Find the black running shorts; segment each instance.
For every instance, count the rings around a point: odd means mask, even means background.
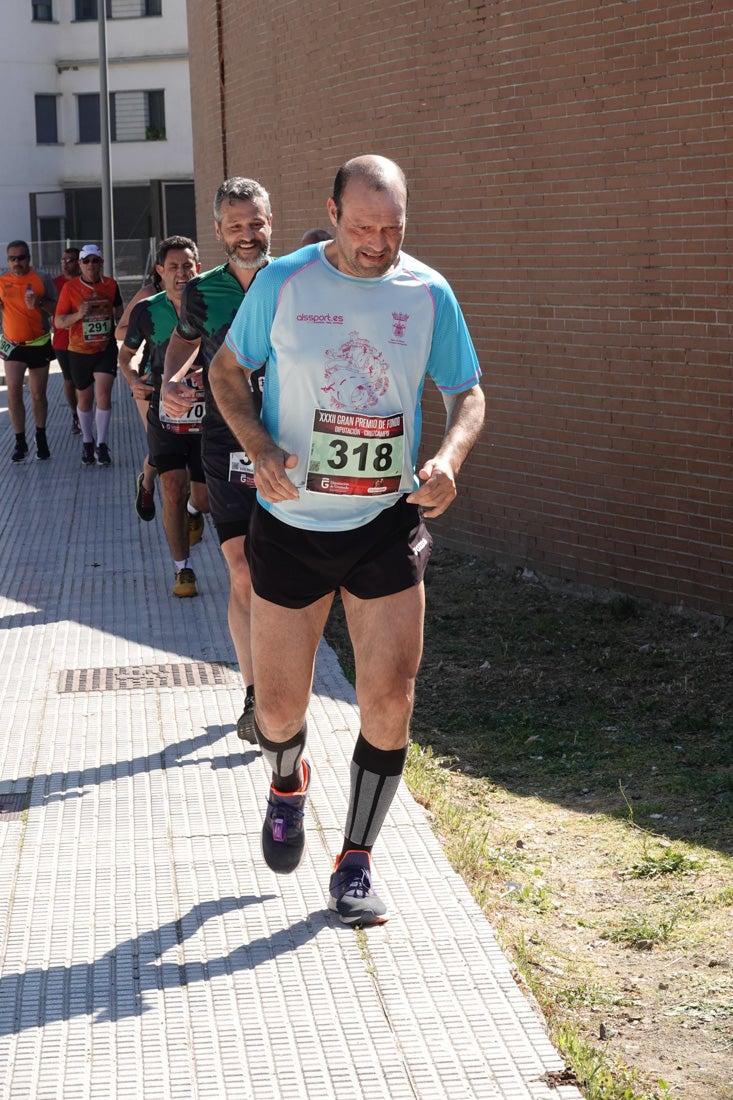
[[[148,411],[147,430],[148,449],[152,463],[160,474],[172,470],[189,469],[190,481],[202,484],[205,480],[201,456],[201,434],[169,432],[162,427],[155,411],[150,407]]]
[[[206,438],[205,429],[202,448],[202,460],[209,495],[210,515],[215,526],[220,544],[234,538],[241,538],[248,534],[251,516],[256,497],[256,489],[230,479],[230,451],[228,446],[212,446],[211,440]]]
[[[93,385],[95,373],[101,373],[116,376],[117,370],[117,358],[118,350],[116,341],[112,339],[108,344],[106,348],[98,352],[86,353],[69,352],[69,367],[72,380],[76,389],[84,390]]]
[[[71,377],[69,363],[69,353],[67,349],[54,349],[53,353],[60,368],[65,381],[72,381]]]
[[[30,369],[48,367],[55,355],[50,342],[40,345],[15,345],[11,353],[3,358],[8,361],[21,363]]]
[[[366,600],[391,595],[417,585],[422,581],[432,548],[432,540],[417,505],[408,504],[404,496],[364,526],[344,531],[311,531],[293,527],[273,517],[259,503],[255,504],[245,551],[249,563],[253,589],[260,598],[284,607],[301,608],[342,587],[357,598]]]
[[[210,514],[215,526],[220,544],[234,538],[241,538],[248,535],[251,517],[256,498],[256,490],[211,477],[205,466],[206,482],[209,498]]]

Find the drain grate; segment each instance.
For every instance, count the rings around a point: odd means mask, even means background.
[[[0,822],[19,819],[29,803],[29,791],[21,793],[9,794],[0,794]]]
[[[103,668],[61,670],[59,676],[58,693],[79,693],[97,691],[139,690],[172,687],[221,686],[231,684],[233,674],[228,665],[219,663],[194,662],[179,664],[160,664]]]

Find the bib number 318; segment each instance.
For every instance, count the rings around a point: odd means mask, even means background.
[[[315,410],[306,486],[309,491],[339,495],[381,495],[398,491],[403,471],[404,455],[404,426],[402,413],[386,417]]]

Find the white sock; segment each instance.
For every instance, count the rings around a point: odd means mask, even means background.
[[[80,425],[82,429],[82,437],[84,443],[89,443],[94,441],[93,434],[94,414],[92,410],[84,411],[79,410],[78,415]]]
[[[106,442],[106,438],[112,413],[111,409],[106,410],[97,408],[96,413],[97,444]]]
[[[190,559],[188,558],[181,561],[174,560],[174,566],[176,574],[185,568],[189,568],[189,563]]]
[[[200,510],[196,509],[191,503],[190,498],[189,498],[186,505],[188,514],[192,515],[196,515],[200,514]]]

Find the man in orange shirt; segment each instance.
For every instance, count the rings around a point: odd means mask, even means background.
[[[95,465],[95,448],[92,428],[95,423],[97,432],[96,461],[100,466],[110,466],[111,460],[106,438],[111,416],[111,394],[117,371],[117,346],[114,329],[122,314],[123,305],[119,287],[115,280],[102,274],[103,256],[97,244],[86,244],[80,251],[81,276],[68,281],[61,291],[54,323],[57,328],[69,329],[69,369],[78,396],[78,415],[83,437],[82,465]],[[92,410],[96,398],[96,416]]]
[[[46,438],[47,388],[50,361],[54,358],[50,335],[50,318],[56,305],[57,293],[51,278],[45,272],[33,270],[28,243],[22,240],[10,241],[7,247],[8,272],[0,275],[0,305],[2,324],[0,340],[0,357],[3,361],[8,393],[8,409],[12,428],[15,435],[15,447],[11,456],[12,462],[22,462],[29,451],[25,435],[26,417],[23,395],[24,371],[29,370],[29,387],[35,426],[37,458],[50,459],[50,452]]]

